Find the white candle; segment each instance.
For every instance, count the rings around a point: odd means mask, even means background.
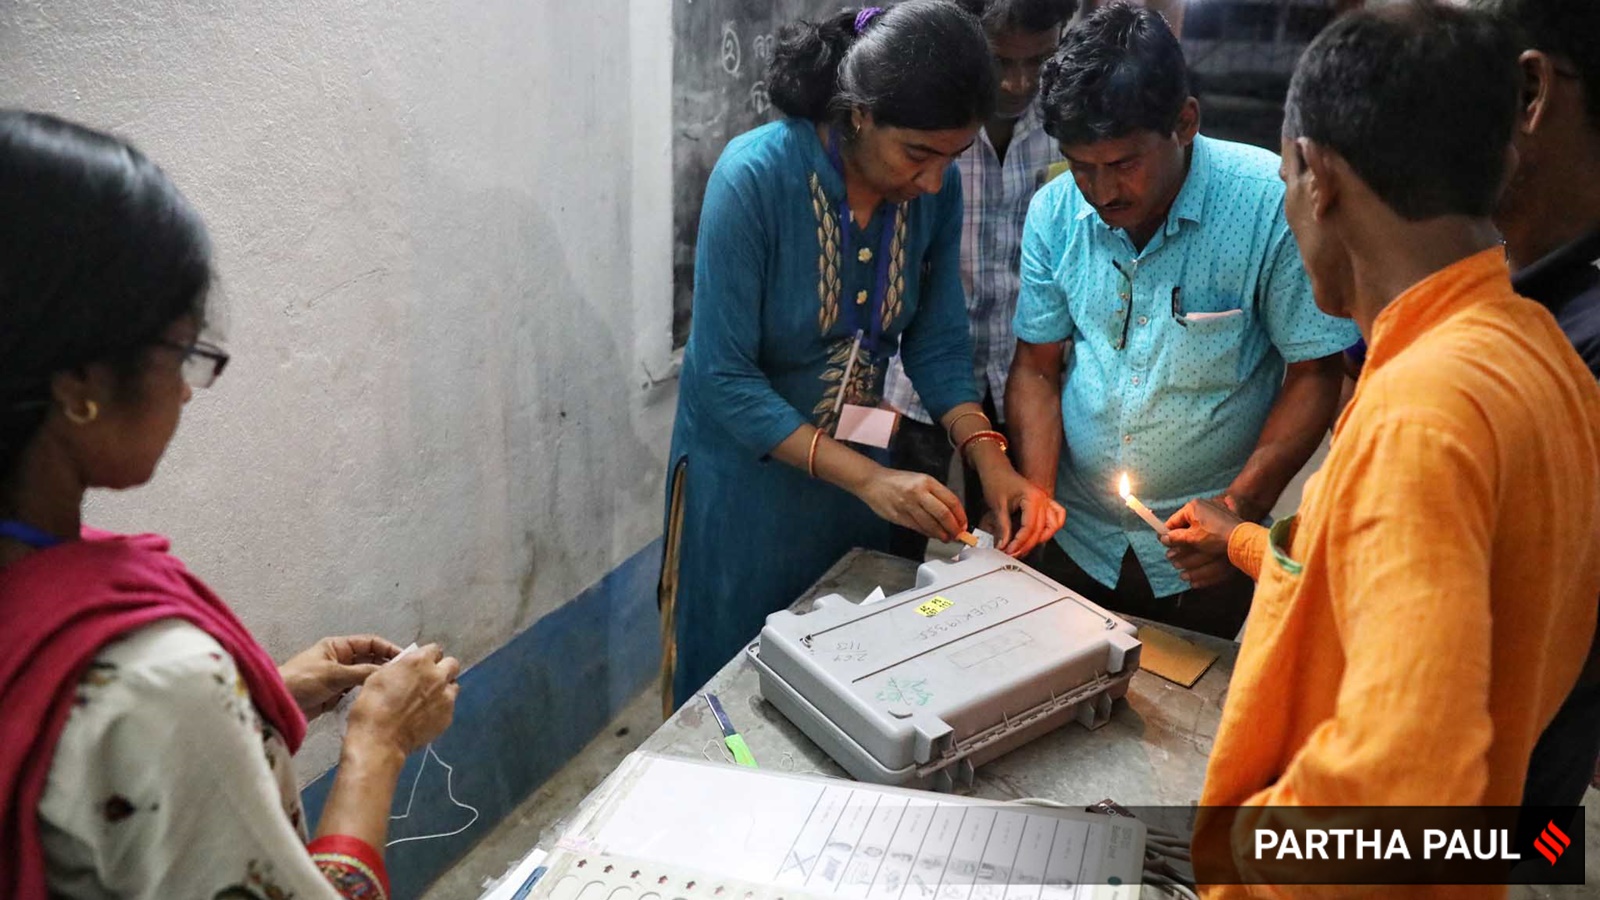
[[[1167,527],[1137,498],[1132,493],[1128,475],[1124,473],[1120,480],[1119,490],[1127,506],[1143,519],[1159,536],[1165,536],[1169,533]]]

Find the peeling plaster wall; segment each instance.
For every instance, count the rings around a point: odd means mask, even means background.
[[[133,493],[93,497],[90,520],[103,527],[170,533],[181,556],[228,600],[278,659],[327,634],[377,631],[399,642],[438,640],[470,665],[591,585],[660,535],[663,468],[676,388],[657,382],[670,366],[670,5],[646,0],[490,0],[444,3],[307,0],[264,4],[222,0],[16,0],[0,5],[0,103],[54,112],[129,137],[167,170],[207,218],[218,252],[220,324],[235,361],[217,387],[197,395],[155,481]],[[303,779],[335,762],[335,740],[320,728],[300,759]]]

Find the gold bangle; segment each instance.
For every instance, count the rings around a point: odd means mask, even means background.
[[[947,433],[947,438],[952,448],[957,447],[954,437],[955,426],[963,419],[970,416],[978,416],[984,419],[985,425],[992,430],[992,422],[984,412],[980,411],[970,411],[960,415],[950,423]]]
[[[816,478],[815,463],[819,442],[823,434],[822,429],[816,429],[811,442],[808,457],[808,463],[807,467],[809,477]]]
[[[1002,433],[992,430],[986,430],[973,433],[962,442],[958,451],[963,458],[967,459],[967,450],[973,444],[982,440],[992,440],[999,444],[1003,454],[1007,452],[1009,448],[1008,443]]]

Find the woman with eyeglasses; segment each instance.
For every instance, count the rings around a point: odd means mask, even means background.
[[[49,116],[0,110],[0,636],[0,897],[28,900],[51,898],[380,897],[388,895],[382,855],[393,792],[405,757],[444,731],[452,716],[459,663],[433,646],[402,656],[397,646],[378,637],[330,638],[277,667],[225,604],[169,553],[165,538],[108,534],[82,525],[84,494],[91,488],[128,489],[151,479],[194,389],[210,386],[224,370],[228,354],[202,338],[212,274],[209,240],[199,216],[158,167],[118,139]],[[308,844],[291,757],[305,735],[307,722],[360,683],[318,838]]]
[[[897,351],[916,390],[965,462],[978,472],[1003,551],[1022,557],[1060,528],[1065,514],[1046,490],[1018,475],[1006,456],[1006,441],[977,403],[968,315],[960,274],[962,186],[953,164],[994,110],[998,81],[986,36],[977,18],[946,0],[914,0],[890,7],[847,10],[820,22],[800,22],[781,31],[765,80],[774,106],[787,117],[739,136],[727,146],[709,179],[698,231],[691,333],[684,357],[672,449],[665,552],[661,581],[665,686],[674,706],[682,704],[758,633],[769,613],[784,608],[852,547],[889,550],[892,523],[949,542],[969,527],[961,502],[936,478],[890,467],[886,448],[895,413],[881,407],[885,371]]]

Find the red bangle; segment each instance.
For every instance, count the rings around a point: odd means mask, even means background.
[[[390,883],[381,853],[365,841],[349,835],[335,834],[318,837],[307,846],[313,861],[324,876],[342,896],[353,900],[374,897],[384,900],[391,895]]]
[[[962,419],[972,416],[977,416],[983,418],[986,426],[992,429],[992,423],[986,414],[980,411],[969,411],[958,416],[951,422],[947,432],[947,437],[952,448],[956,447],[954,436],[954,428]]]
[[[967,450],[971,445],[980,440],[992,440],[998,443],[1003,453],[1007,452],[1009,448],[1005,436],[1000,432],[992,430],[982,430],[969,435],[961,444],[958,452],[965,460]]]
[[[819,442],[824,433],[821,429],[816,429],[810,445],[807,468],[809,477],[816,478],[815,461]]]

